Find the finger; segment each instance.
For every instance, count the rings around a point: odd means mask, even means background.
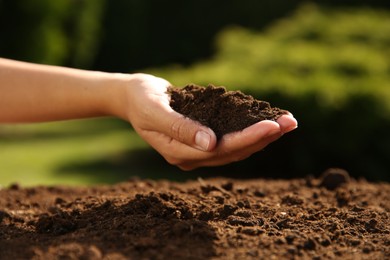
[[[268,120],[264,120],[250,126],[240,131],[225,135],[221,140],[219,147],[222,150],[227,153],[231,153],[253,145],[263,139],[273,135],[281,133],[281,129],[279,124],[273,121]]]
[[[298,127],[298,123],[296,119],[294,118],[292,114],[289,113],[288,115],[284,115],[280,117],[277,121],[278,125],[279,124],[281,129],[283,133],[286,133],[291,131],[297,128]]]
[[[195,161],[186,161],[181,164],[176,165],[183,170],[192,170],[201,167],[219,166],[247,159],[249,157],[255,153],[260,151],[264,149],[268,145],[272,142],[280,138],[281,134],[275,134],[247,148],[228,155],[222,156],[211,156],[207,159]]]
[[[216,145],[217,141],[216,135],[211,129],[196,122],[173,111],[170,115],[171,115],[170,122],[167,121],[168,125],[166,126],[168,130],[167,134],[176,140],[180,142],[202,151],[209,151],[213,150]]]
[[[262,150],[271,143],[275,141],[281,137],[282,133],[279,131],[272,134],[259,140],[255,143],[251,145],[235,151],[228,153],[223,154],[223,153],[218,154],[214,156],[207,160],[196,162],[192,162],[188,164],[182,166],[196,168],[204,166],[218,166],[228,164],[234,162],[240,161],[248,158],[253,154]]]
[[[168,136],[160,132],[150,131],[143,131],[141,137],[145,140],[158,152],[164,157],[167,162],[173,165],[179,165],[195,161],[201,161],[206,160],[211,157],[215,153],[211,152],[205,152],[187,145]]]
[[[262,149],[270,143],[280,137],[282,134],[280,127],[276,122],[270,121],[262,121],[247,128],[241,131],[225,135],[220,141],[220,142],[215,150],[210,152],[206,152],[195,149],[164,134],[153,131],[143,131],[143,138],[167,160],[171,164],[175,165],[184,170],[191,170],[199,167],[208,166],[214,166],[221,165],[247,158],[252,154]]]
[[[170,108],[168,104],[167,106],[162,105],[159,110],[159,115],[156,115],[152,122],[153,124],[152,128],[178,141],[179,142],[202,151],[209,151],[213,150],[216,146],[217,140],[215,133],[209,128],[205,126],[178,113]]]
[[[185,147],[181,147],[180,152],[182,158],[192,159],[191,162],[197,162],[202,161],[206,164],[215,164],[221,161],[237,161],[241,156],[250,156],[244,152],[246,149],[255,147],[258,150],[262,148],[271,141],[275,140],[275,135],[278,139],[282,134],[279,124],[273,121],[265,120],[239,131],[233,133],[227,134],[221,138],[215,150],[210,152],[194,153],[193,149],[185,149]],[[249,153],[254,149],[248,149]]]
[[[214,133],[211,129],[183,116],[172,109],[169,103],[170,98],[167,89],[169,82],[153,76],[148,82],[156,82],[148,85],[143,89],[143,94],[148,102],[148,104],[143,104],[141,99],[135,100],[139,103],[138,107],[144,107],[141,115],[133,115],[131,122],[138,122],[133,125],[138,125],[140,130],[143,131],[143,130],[160,132],[182,143],[203,151],[210,151],[214,149],[216,145],[217,139]]]
[[[179,165],[180,168],[188,169],[192,169],[204,166],[218,166],[245,159],[257,151],[264,149],[267,145],[281,137],[282,133],[278,124],[272,121],[262,121],[247,128],[242,131],[237,132],[226,135],[221,139],[215,151],[207,157],[200,157],[199,160],[183,161],[184,163]]]

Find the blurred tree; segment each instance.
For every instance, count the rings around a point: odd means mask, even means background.
[[[97,54],[102,31],[102,19],[104,12],[105,0],[73,0],[72,7],[69,13],[69,17],[67,21],[66,29],[68,37],[71,38],[69,46],[69,54],[66,63],[73,67],[86,68],[90,68]]]
[[[0,4],[0,10],[1,14],[0,19],[1,40],[0,44],[1,56],[6,57],[10,57],[23,60],[28,60],[45,63],[60,63],[66,57],[68,42],[61,26],[63,20],[69,7],[69,1],[53,1],[47,0],[43,1],[25,0],[18,1],[4,0]]]
[[[159,66],[171,63],[189,64],[195,61],[209,57],[215,52],[213,44],[216,33],[229,24],[236,24],[261,28],[273,20],[285,15],[297,6],[300,0],[287,1],[277,0],[271,1],[243,0],[235,0],[225,1],[221,0],[209,1],[205,0],[191,1],[185,1],[175,0],[171,1],[145,0],[119,0],[107,2],[107,6],[105,18],[105,34],[101,44],[101,48],[95,64],[95,68],[114,71],[128,71],[153,66]]]
[[[105,34],[102,40],[100,50],[95,63],[95,68],[105,70],[126,72],[152,66],[160,66],[173,63],[188,65],[197,61],[209,58],[215,53],[214,39],[216,34],[227,26],[236,25],[243,27],[260,30],[277,19],[287,16],[299,6],[306,1],[302,0],[216,0],[210,1],[204,0],[188,1],[173,0],[169,1],[149,0],[117,0],[107,2],[104,27]],[[374,0],[370,1],[358,0],[348,0],[330,1],[322,0],[317,2],[326,6],[373,6],[386,8],[390,6],[388,0]]]
[[[277,0],[220,0],[208,1],[204,0],[170,1],[146,0],[117,0],[113,1],[99,0],[0,0],[0,56],[38,62],[102,70],[126,72],[152,66],[157,66],[175,63],[187,65],[199,60],[211,57],[215,53],[214,38],[219,31],[230,25],[237,25],[253,29],[260,30],[275,20],[286,16],[302,4],[305,0],[293,0],[289,1]],[[374,6],[389,9],[389,0],[352,0],[330,1],[321,0],[316,2],[328,6]]]
[[[104,0],[58,0],[54,1],[48,0],[0,0],[0,56],[16,59],[49,64],[65,65],[77,67],[88,67],[95,55],[97,41],[99,34],[102,11]]]

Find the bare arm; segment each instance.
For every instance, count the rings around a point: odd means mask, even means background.
[[[169,105],[169,97],[166,90],[171,84],[164,79],[145,74],[126,74],[98,72],[20,62],[0,58],[0,123],[15,123],[49,121],[104,116],[115,116],[130,122],[139,135],[161,154],[170,163],[176,165],[182,169],[189,170],[200,167],[221,165],[244,159],[263,148],[283,135],[297,127],[297,121],[290,115],[284,115],[275,122],[266,120],[253,125],[242,131],[225,135],[218,143],[215,135],[212,130],[177,113]]]
[[[9,60],[0,58],[0,122],[6,122],[10,123],[19,122],[32,122],[47,121],[113,115],[114,111],[118,109],[115,105],[122,100],[114,99],[118,96],[121,87],[120,82],[123,77],[119,74],[113,74],[80,70],[61,67],[34,64]],[[116,102],[108,102],[110,100]]]

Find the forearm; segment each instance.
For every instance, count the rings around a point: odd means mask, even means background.
[[[34,122],[60,120],[114,115],[125,118],[125,115],[122,116],[120,111],[124,105],[123,91],[126,78],[124,74],[116,74],[81,70],[20,62],[0,58],[0,122]]]

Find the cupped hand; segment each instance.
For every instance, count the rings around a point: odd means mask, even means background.
[[[211,129],[176,112],[169,106],[169,96],[167,92],[170,83],[164,79],[145,74],[133,74],[129,85],[127,94],[129,107],[127,116],[137,133],[166,159],[171,164],[175,165],[184,170],[191,170],[199,167],[224,165],[233,162],[245,159],[254,153],[263,149],[272,142],[276,140],[286,133],[297,127],[297,122],[291,114],[282,116],[276,122],[267,120],[259,122],[240,131],[228,134],[222,137],[217,144],[217,139],[214,133]]]

